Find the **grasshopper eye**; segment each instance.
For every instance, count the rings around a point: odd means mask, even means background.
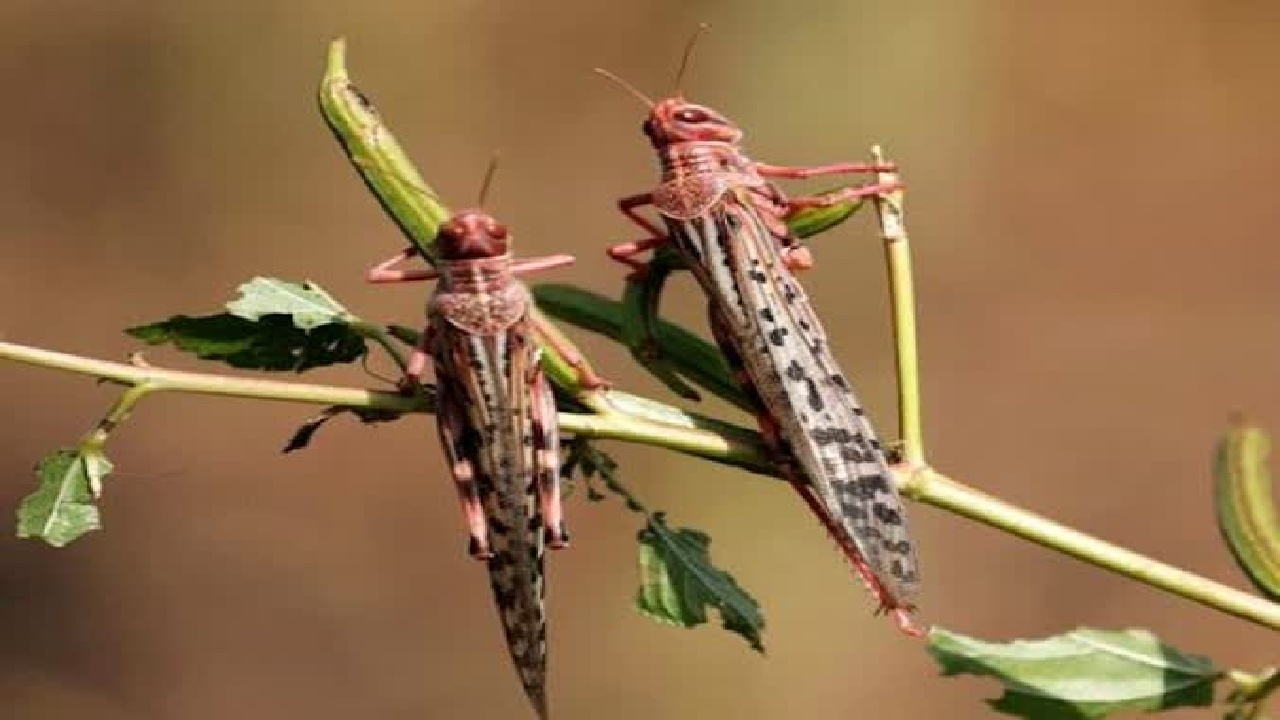
[[[681,122],[688,123],[702,123],[707,122],[712,118],[703,110],[686,108],[678,111],[674,115],[675,119]]]
[[[489,235],[494,239],[503,240],[508,237],[508,231],[506,227],[500,223],[494,223],[489,225],[486,229]]]

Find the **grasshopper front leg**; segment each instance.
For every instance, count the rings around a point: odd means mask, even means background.
[[[418,255],[417,249],[407,248],[400,253],[375,265],[366,272],[366,281],[375,284],[382,284],[422,281],[439,278],[439,273],[433,269],[412,269],[408,270],[396,269],[396,266]]]
[[[428,325],[421,334],[410,355],[405,367],[404,373],[398,384],[399,390],[403,393],[411,395],[416,394],[422,385],[422,378],[425,373],[426,367],[430,358],[430,349],[434,340],[435,330],[434,325]]]
[[[823,176],[842,174],[869,174],[897,171],[897,165],[890,163],[839,163],[816,166],[783,166],[757,162],[752,162],[753,169],[761,176],[791,179],[806,179]]]
[[[814,208],[826,208],[867,197],[900,190],[902,186],[898,183],[882,183],[853,187],[848,187],[819,195],[807,195],[788,197],[778,193],[769,198],[779,205],[773,208],[758,203],[758,208],[776,216],[777,220],[784,221],[804,210]],[[855,163],[843,163],[806,167],[779,166],[753,162],[752,167],[761,177],[770,178],[801,179],[840,174],[894,172],[897,168],[894,164]],[[813,265],[811,254],[801,244],[784,248],[784,258],[789,270],[798,271],[810,269]]]
[[[627,280],[641,280],[648,267],[648,263],[634,259],[634,256],[652,249],[667,242],[669,238],[658,226],[637,212],[640,207],[652,205],[654,201],[652,193],[644,193],[625,197],[618,201],[618,208],[629,220],[638,225],[650,235],[640,240],[620,244],[610,247],[607,251],[610,258],[633,269]]]
[[[788,202],[789,215],[807,208],[824,208],[829,207],[861,198],[885,194],[900,190],[904,187],[901,183],[893,182],[843,188],[842,190],[822,195],[791,197]]]
[[[609,247],[607,251],[610,258],[633,269],[625,278],[626,288],[623,294],[622,340],[637,362],[647,369],[652,375],[678,396],[692,400],[701,400],[701,395],[680,374],[665,356],[658,337],[658,307],[661,294],[667,280],[674,271],[686,267],[677,254],[666,245],[669,239],[657,226],[636,211],[640,207],[653,204],[652,194],[646,193],[623,198],[618,204],[620,211],[631,221],[650,233],[650,237]],[[656,251],[648,261],[637,260],[635,256],[651,250]]]

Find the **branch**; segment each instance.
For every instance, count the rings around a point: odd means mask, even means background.
[[[905,497],[947,510],[1151,586],[1269,628],[1280,630],[1280,605],[1104,541],[988,495],[926,467],[898,476]],[[0,359],[75,373],[134,387],[146,386],[149,393],[168,391],[348,407],[406,413],[429,412],[427,402],[397,394],[364,389],[225,376],[112,362],[0,341]],[[620,440],[660,447],[736,466],[771,476],[775,473],[757,433],[623,392],[609,391],[609,411],[591,415],[560,413],[561,428],[583,437]]]
[[[984,493],[930,469],[926,469],[904,485],[904,495],[973,520],[1091,564],[1217,610],[1280,631],[1280,605],[1262,598],[1105,541]]]
[[[257,379],[141,366],[90,358],[7,342],[0,342],[0,359],[79,374],[134,387],[146,385],[149,393],[166,391],[366,409],[402,413],[433,412],[430,402],[396,393],[346,387]],[[762,474],[773,474],[773,465],[766,457],[757,432],[619,391],[609,391],[606,411],[596,414],[560,413],[560,428],[586,437],[621,440],[657,446],[733,465]]]
[[[904,223],[903,192],[900,188],[891,194],[874,196],[878,222],[884,244],[891,305],[891,324],[894,335],[896,374],[898,381],[899,437],[902,446],[902,460],[907,467],[921,467],[926,465],[923,435],[913,276],[909,239]],[[881,172],[875,181],[880,184],[898,183],[900,179],[897,172]],[[881,147],[871,147],[872,160],[882,165],[885,161]]]

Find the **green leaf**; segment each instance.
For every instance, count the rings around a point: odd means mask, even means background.
[[[989,703],[999,712],[1039,720],[1099,718],[1117,712],[1151,711],[1179,707],[1204,707],[1213,703],[1213,685],[1223,674],[1208,659],[1180,652],[1145,630],[1106,631],[1084,628],[1043,640],[1019,640],[1007,643],[990,643],[936,628],[930,633],[930,650],[945,675],[969,674],[994,677],[1002,682],[1005,694]]]
[[[658,342],[667,364],[685,378],[722,399],[743,408],[749,405],[723,357],[716,346],[679,326],[659,319],[655,325]],[[546,314],[573,325],[624,344],[626,340],[623,334],[623,316],[625,309],[622,303],[574,286],[558,284],[539,284],[532,289],[538,305]]]
[[[669,357],[678,350],[665,348],[660,339],[659,303],[662,291],[671,274],[685,265],[670,245],[662,245],[655,250],[648,264],[646,272],[638,276],[629,276],[626,281],[621,302],[620,329],[621,342],[627,347],[635,360],[677,396],[696,401],[701,399],[700,394],[684,380],[676,363]]]
[[[228,314],[198,317],[175,316],[167,320],[127,329],[126,333],[151,345],[170,343],[177,349],[194,354],[201,359],[219,361],[238,368],[272,371],[304,371],[318,367],[355,361],[366,353],[366,341],[347,326],[337,324],[325,325],[310,331],[299,329],[289,317],[284,315],[268,315],[256,322]]]
[[[660,623],[688,628],[707,623],[707,607],[719,610],[724,627],[746,639],[753,649],[763,653],[761,637],[764,621],[757,602],[737,584],[733,577],[713,564],[709,551],[710,539],[706,534],[692,529],[672,529],[667,525],[664,513],[651,511],[619,480],[616,460],[597,448],[588,438],[574,437],[567,445],[566,459],[561,469],[561,477],[567,479],[576,474],[582,478],[590,500],[604,499],[591,484],[596,477],[613,493],[622,498],[629,510],[645,517],[646,525],[638,534],[640,583],[636,598],[636,608],[644,615]]]
[[[63,448],[55,451],[43,459],[38,466],[39,488],[22,501],[17,512],[19,538],[38,538],[55,547],[65,546],[87,533],[101,528],[100,512],[95,503],[101,491],[101,482],[112,470],[112,464],[101,451]]]
[[[308,281],[300,283],[265,277],[256,277],[239,287],[240,296],[237,300],[227,303],[226,309],[234,315],[253,321],[257,321],[268,315],[288,315],[299,329],[308,330],[325,325],[348,322],[353,318],[346,309],[319,286]]]
[[[169,343],[179,350],[192,353],[201,359],[221,361],[238,368],[272,371],[301,371],[360,359],[367,351],[366,340],[355,328],[359,320],[320,287],[308,282],[298,283],[271,278],[257,277],[239,287],[240,296],[225,306],[230,313],[195,317],[180,315],[155,323],[125,329],[126,333],[151,345]]]
[[[427,259],[432,259],[432,242],[439,226],[450,213],[423,179],[369,98],[351,82],[346,66],[345,41],[338,39],[330,42],[325,73],[319,88],[318,99],[321,112],[332,133],[358,174],[402,232]]]
[[[866,198],[859,198],[827,207],[818,207],[804,208],[785,220],[792,233],[802,239],[808,238],[834,228],[852,216],[865,202]],[[836,193],[844,188],[834,188],[818,194],[822,196]]]
[[[686,528],[673,529],[667,526],[663,513],[655,513],[638,537],[640,545],[639,562],[641,581],[635,604],[641,613],[655,620],[687,628],[707,623],[707,608],[718,609],[724,628],[740,635],[758,652],[764,652],[761,636],[765,621],[758,604],[730,575],[713,564],[709,550],[710,538],[702,532]]]
[[[1237,563],[1258,590],[1272,600],[1280,600],[1280,517],[1272,491],[1272,480],[1267,463],[1270,450],[1270,439],[1263,429],[1238,422],[1219,441],[1214,460],[1214,498],[1219,530]]]

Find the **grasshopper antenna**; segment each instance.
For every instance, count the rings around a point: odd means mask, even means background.
[[[652,99],[640,91],[632,85],[618,76],[611,72],[602,68],[595,68],[594,72],[611,81],[618,85],[634,97],[638,99],[647,107],[651,109],[654,107],[655,103]]]
[[[492,185],[493,180],[499,163],[500,154],[497,150],[492,155],[484,176],[480,189],[478,198],[477,207],[483,208]]]
[[[704,33],[710,29],[710,25],[706,23],[700,23],[687,42],[682,57],[681,63],[675,77],[674,86],[675,89],[673,95],[677,97],[683,97],[682,87],[681,86],[688,68],[695,48],[698,40]]]

